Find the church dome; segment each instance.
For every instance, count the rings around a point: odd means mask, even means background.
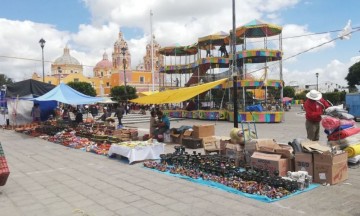
[[[104,53],[103,56],[103,60],[102,60],[96,64],[95,68],[101,68],[103,69],[112,68],[112,62],[108,60],[108,56],[107,53]]]
[[[69,48],[65,47],[64,50],[64,54],[60,57],[55,60],[54,64],[59,65],[80,65],[79,61],[75,58],[70,55],[70,53]]]

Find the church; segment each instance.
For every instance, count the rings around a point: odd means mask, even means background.
[[[124,85],[136,87],[138,93],[152,91],[153,81],[151,68],[153,63],[154,75],[154,89],[158,91],[160,82],[164,79],[164,75],[159,73],[159,69],[163,66],[164,61],[163,56],[159,54],[160,45],[153,39],[153,51],[155,57],[151,58],[152,51],[150,43],[146,47],[146,53],[143,59],[143,63],[139,64],[134,71],[131,67],[131,54],[127,42],[123,39],[123,34],[119,32],[117,41],[114,44],[111,56],[111,60],[106,52],[102,55],[102,60],[97,63],[93,69],[93,74],[90,78],[83,75],[83,65],[81,65],[79,61],[70,54],[70,49],[66,46],[64,49],[63,55],[56,59],[51,65],[51,75],[47,75],[44,79],[46,83],[57,85],[61,83],[78,82],[86,82],[91,84],[94,88],[98,96],[108,96],[112,87]],[[34,73],[31,78],[42,82],[42,78],[38,73]]]

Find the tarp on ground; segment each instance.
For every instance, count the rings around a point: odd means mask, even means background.
[[[39,97],[33,99],[36,101],[57,101],[62,103],[74,105],[89,104],[96,103],[104,100],[104,98],[100,97],[95,97],[89,96],[75,90],[69,86],[63,83],[62,83],[47,93]]]
[[[169,90],[161,92],[147,96],[131,100],[129,101],[131,102],[141,104],[156,104],[175,103],[179,103],[190,99],[204,92],[217,86],[222,84],[226,84],[226,83],[228,79],[226,78],[224,79],[223,79],[201,85],[182,88],[177,89],[173,90]]]

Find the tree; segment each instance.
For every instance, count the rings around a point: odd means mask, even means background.
[[[352,92],[357,92],[357,90],[356,85],[360,85],[360,61],[356,63],[349,68],[349,72],[347,76],[344,78],[347,80],[349,87],[349,91]]]
[[[122,86],[116,86],[112,88],[111,88],[110,92],[110,96],[115,99],[113,100],[120,101],[125,101],[137,98],[136,89],[135,87],[129,86],[127,84],[126,88],[127,94],[125,94],[125,87],[124,85]]]
[[[286,97],[294,98],[295,96],[295,89],[293,87],[289,86],[285,86],[283,90],[283,96]]]
[[[7,77],[6,75],[2,74],[0,74],[0,86],[5,85],[12,84],[13,83],[12,79]]]
[[[295,95],[295,100],[301,100],[305,101],[307,99],[306,95],[309,91],[310,90],[306,90],[302,91],[302,92]]]
[[[90,83],[84,82],[70,82],[66,84],[76,90],[86,95],[91,96],[96,96],[96,91],[92,86]]]

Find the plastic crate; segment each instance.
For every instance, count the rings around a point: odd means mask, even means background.
[[[4,156],[0,156],[0,186],[4,186],[6,184],[8,177],[10,173],[7,163],[7,162]]]

